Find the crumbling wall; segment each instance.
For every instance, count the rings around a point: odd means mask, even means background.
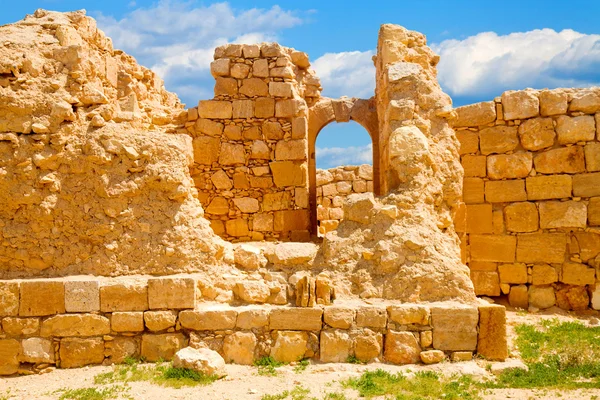
[[[528,90],[506,92],[494,100],[456,108],[457,118],[453,123],[461,144],[461,161],[464,168],[464,204],[456,220],[456,230],[463,233],[463,258],[468,263],[477,295],[495,296],[506,294],[511,305],[524,308],[547,308],[555,304],[564,309],[600,308],[600,289],[596,289],[597,271],[600,266],[600,88],[584,89]]]
[[[307,101],[312,102],[320,96],[320,82],[308,68],[310,64],[306,54],[273,43],[258,45],[225,45],[215,49],[215,60],[211,65],[211,71],[216,80],[213,100],[201,100],[196,108],[190,108],[186,128],[193,138],[194,152],[194,165],[191,171],[208,219],[217,234],[231,241],[264,240],[308,240],[310,223],[308,194]]]

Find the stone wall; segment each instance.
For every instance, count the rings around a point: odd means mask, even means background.
[[[373,166],[365,164],[360,166],[346,166],[338,167],[327,170],[316,170],[317,217],[319,226],[318,232],[321,236],[328,232],[336,229],[343,217],[343,206],[348,195],[355,193],[373,192]]]
[[[600,308],[600,286],[596,287],[600,257],[600,88],[587,89],[570,89],[509,91],[492,101],[456,108],[457,116],[453,124],[461,144],[461,161],[464,168],[464,204],[456,218],[456,230],[463,233],[463,259],[468,263],[477,295],[494,296],[507,293],[510,305],[521,307],[547,308],[555,304],[564,309]]]
[[[231,241],[258,240],[289,240],[300,241],[309,239],[310,218],[308,193],[307,104],[320,96],[320,82],[308,68],[310,64],[306,54],[273,43],[258,45],[225,45],[215,49],[215,60],[211,65],[211,71],[216,80],[213,100],[201,100],[196,108],[190,109],[186,126],[193,139],[195,163],[191,170],[206,216],[217,234]]]

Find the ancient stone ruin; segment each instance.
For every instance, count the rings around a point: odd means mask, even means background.
[[[398,364],[472,359],[474,353],[495,361],[507,358],[504,307],[483,302],[475,296],[507,294],[511,304],[522,307],[600,308],[600,293],[595,289],[600,247],[600,147],[600,89],[507,92],[494,101],[454,109],[435,79],[438,58],[427,45],[424,35],[393,25],[381,25],[377,46],[375,95],[369,99],[321,97],[321,85],[306,54],[271,42],[258,45],[230,44],[216,48],[211,72],[215,79],[214,99],[200,99],[197,107],[186,109],[153,72],[138,65],[132,57],[112,47],[112,43],[83,12],[59,13],[40,10],[14,24],[0,27],[0,214],[0,320],[0,373],[4,374],[123,361],[127,356],[169,360],[184,346],[216,350],[230,363],[249,364],[267,354],[285,363],[308,357],[325,362],[345,362],[351,355],[365,362],[377,360]],[[365,127],[373,142],[373,166],[343,167],[330,171],[316,171],[315,140],[324,125],[353,120]]]

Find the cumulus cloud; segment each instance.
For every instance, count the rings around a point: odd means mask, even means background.
[[[584,34],[568,29],[557,32],[551,29],[543,29],[500,35],[493,32],[483,32],[462,40],[450,39],[431,46],[441,56],[438,78],[443,88],[454,98],[477,98],[481,100],[493,97],[508,89],[569,87],[582,87],[600,84],[600,35]]]
[[[213,57],[214,47],[230,42],[257,43],[264,41],[275,41],[280,31],[301,24],[302,20],[295,12],[287,11],[276,5],[268,9],[259,9],[235,10],[227,3],[217,3],[207,6],[195,6],[190,2],[162,0],[150,7],[134,9],[120,19],[100,13],[95,14],[99,27],[112,37],[115,47],[123,50],[136,57],[138,62],[155,70],[162,76],[168,89],[177,93],[184,102],[191,104],[202,98],[212,98],[212,88],[214,82],[208,71]]]
[[[364,146],[336,147],[332,147],[316,148],[316,154],[317,168],[324,169],[333,168],[339,166],[372,164],[372,156],[373,152],[372,147],[372,143]]]
[[[370,98],[374,95],[375,83],[375,68],[371,57],[376,53],[370,49],[369,51],[357,51],[334,53],[327,53],[317,59],[312,63],[312,67],[320,78],[323,89],[323,95],[328,97],[337,98],[342,96],[366,98]]]

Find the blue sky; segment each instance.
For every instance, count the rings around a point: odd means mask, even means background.
[[[116,1],[34,0],[10,1],[0,0],[0,4],[7,3],[0,14],[0,25],[16,21],[38,8],[62,11],[85,9],[114,40],[116,46],[135,56],[141,64],[156,70],[164,77],[167,88],[177,93],[189,107],[199,100],[212,97],[213,80],[208,69],[214,46],[229,42],[246,42],[275,41],[308,53],[324,87],[324,95],[334,97],[343,95],[368,98],[373,94],[374,70],[370,59],[374,52],[379,24],[394,23],[425,33],[429,43],[441,56],[438,80],[457,106],[490,99],[509,89],[600,85],[600,1],[505,0],[501,2],[432,0],[351,2],[347,1],[232,1],[226,2],[169,0],[165,1],[125,0]],[[328,125],[318,138],[317,163],[321,167],[368,161],[369,135],[355,123]]]

